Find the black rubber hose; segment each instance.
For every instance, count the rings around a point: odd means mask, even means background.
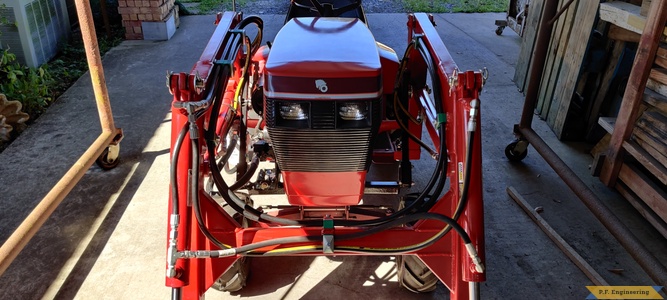
[[[421,220],[426,220],[428,219],[441,221],[453,228],[462,239],[465,245],[471,243],[471,239],[464,229],[451,218],[443,215],[431,213],[417,213],[400,218],[371,228],[360,232],[338,235],[334,235],[334,239],[339,241],[363,238],[398,226]],[[315,236],[305,236],[280,238],[268,240],[246,245],[236,248],[236,253],[242,254],[265,247],[279,245],[317,241],[321,241],[322,237],[320,234]],[[409,248],[400,252],[409,252],[418,250],[426,247],[443,237],[445,233],[439,232],[430,243],[413,248]],[[378,253],[387,252],[395,252],[390,249],[386,251],[379,250],[372,251]],[[370,252],[371,250],[366,250]]]
[[[191,143],[192,151],[192,168],[190,191],[190,195],[192,200],[193,208],[197,222],[199,226],[200,231],[215,245],[221,249],[226,249],[228,248],[219,241],[216,237],[211,234],[203,220],[201,213],[199,191],[199,144],[197,139],[192,139]]]
[[[243,186],[248,182],[249,182],[252,177],[256,171],[258,167],[259,163],[259,157],[256,153],[252,159],[250,165],[245,173],[238,179],[236,183],[235,183],[229,187],[230,190],[235,191],[242,187]]]
[[[174,148],[172,152],[170,171],[171,190],[172,196],[172,215],[179,215],[179,201],[177,179],[177,169],[179,153],[183,143],[183,141],[189,129],[189,123],[185,123],[178,136],[174,144]]]
[[[263,21],[260,17],[255,15],[251,15],[243,19],[237,26],[238,29],[242,29],[251,24],[255,24],[258,28],[258,32],[251,44],[252,52],[250,53],[254,53],[260,47],[263,36]]]
[[[232,153],[235,149],[237,143],[237,139],[233,137],[230,141],[230,143],[226,149],[226,153],[221,158],[217,164],[217,168],[221,169],[225,166],[228,161],[228,160]]]

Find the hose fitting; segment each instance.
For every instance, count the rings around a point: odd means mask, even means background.
[[[475,266],[476,271],[479,273],[484,273],[484,266],[475,248],[472,244],[472,243],[465,244],[465,245],[469,255],[473,261],[473,263]]]
[[[176,262],[180,255],[177,249],[177,243],[179,220],[179,214],[171,214],[170,217],[169,245],[167,252],[167,268],[166,275],[168,278],[172,278],[176,277],[177,273],[175,268]]]
[[[476,120],[478,115],[479,107],[479,100],[475,99],[473,99],[470,103],[471,108],[470,111],[470,117],[468,121],[468,132],[472,132],[476,130],[477,121]]]

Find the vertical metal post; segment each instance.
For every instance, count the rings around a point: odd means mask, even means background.
[[[34,209],[0,248],[0,275],[2,274],[62,201],[106,148],[114,141],[118,142],[123,132],[115,127],[111,110],[98,47],[90,5],[87,0],[76,0],[77,12],[79,19],[97,106],[101,125],[103,132]]]

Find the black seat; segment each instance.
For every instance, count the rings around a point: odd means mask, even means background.
[[[319,17],[321,16],[310,0],[291,0],[290,6],[288,11],[285,22],[286,23],[293,18],[298,17]],[[359,6],[349,11],[344,12],[337,16],[323,16],[326,17],[334,17],[357,18],[366,24],[366,17],[363,8],[360,4]],[[318,2],[324,5],[333,5],[334,10],[335,9],[341,8],[356,2],[353,0],[323,0]]]

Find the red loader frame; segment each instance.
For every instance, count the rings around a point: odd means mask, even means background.
[[[448,225],[432,219],[418,221],[412,225],[391,228],[365,237],[335,240],[337,252],[333,253],[322,253],[322,240],[288,244],[275,244],[257,249],[264,253],[279,253],[284,250],[289,255],[362,255],[354,249],[390,248],[398,250],[377,255],[415,254],[422,260],[451,292],[451,299],[467,299],[478,296],[479,282],[485,281],[484,264],[484,232],[482,190],[481,131],[479,111],[479,97],[485,78],[484,72],[459,72],[451,56],[434,28],[432,18],[425,14],[410,14],[408,18],[408,42],[417,39],[427,48],[443,92],[440,100],[447,114],[436,114],[433,105],[423,91],[412,91],[409,110],[423,110],[430,122],[424,122],[436,148],[440,149],[437,126],[445,126],[446,138],[446,152],[449,159],[446,172],[451,187],[427,212],[452,217],[461,198],[464,170],[469,170],[470,176],[466,206],[457,221],[470,238],[472,247],[478,254],[475,261],[459,235],[452,232],[418,250],[406,253],[399,250],[409,245],[419,244],[434,237]],[[202,129],[213,125],[209,123],[212,114],[218,114],[218,133],[225,134],[233,125],[234,117],[242,117],[239,109],[234,111],[233,94],[242,77],[243,56],[248,54],[240,50],[233,61],[219,61],[234,32],[233,28],[241,21],[241,13],[227,13],[218,16],[217,28],[200,58],[190,73],[170,74],[168,84],[173,97],[172,110],[172,155],[173,171],[169,210],[171,215],[168,228],[167,263],[166,285],[173,288],[172,298],[200,299],[208,288],[243,255],[230,250],[219,249],[200,231],[191,201],[194,197],[190,187],[193,177],[206,178],[210,171],[205,152],[214,150],[205,146]],[[204,189],[204,180],[199,180],[197,191],[200,200],[200,210],[205,225],[213,236],[229,247],[234,248],[274,239],[299,236],[336,236],[362,232],[366,228],[343,226],[319,227],[309,226],[284,226],[254,222],[245,228],[221,208]],[[427,74],[427,65],[413,48],[408,65],[412,74]],[[213,111],[206,103],[215,84],[224,86],[219,95],[212,95],[224,99],[219,111]],[[471,156],[466,160],[467,138],[471,131],[478,133],[473,135]],[[289,252],[296,247],[307,248],[312,251],[295,253]],[[178,141],[185,127],[191,129],[184,137],[186,142]],[[222,72],[213,71],[216,64],[226,64]],[[421,132],[420,125],[409,128],[418,136]],[[198,147],[189,147],[189,140],[198,141]],[[390,124],[384,128],[398,128]]]

